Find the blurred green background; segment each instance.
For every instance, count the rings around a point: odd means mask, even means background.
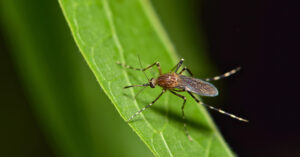
[[[1,24],[0,31],[1,49],[1,69],[2,73],[1,82],[1,115],[2,127],[1,131],[0,156],[153,156],[149,150],[120,117],[111,103],[101,90],[94,77],[83,59],[76,46],[57,2],[49,0],[42,1],[36,0],[11,0],[0,2]],[[155,0],[153,4],[164,22],[179,51],[184,52],[184,57],[190,62],[186,65],[198,63],[199,59],[195,58],[196,52],[204,50],[201,32],[185,31],[177,31],[189,28],[199,30],[193,21],[193,10],[189,9],[194,5],[195,1],[184,3],[178,0],[176,4],[169,0],[163,1]],[[204,73],[208,71],[207,67],[193,68],[194,73]],[[207,58],[201,53],[201,61],[208,64]],[[184,22],[177,22],[180,18]]]

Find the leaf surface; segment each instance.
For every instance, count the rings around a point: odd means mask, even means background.
[[[123,89],[124,86],[134,84],[142,84],[148,82],[143,73],[125,69],[116,64],[117,60],[135,67],[139,67],[137,56],[141,56],[142,64],[145,66],[160,61],[164,73],[167,72],[179,61],[172,45],[168,39],[157,18],[149,1],[145,0],[60,0],[60,3],[74,38],[79,48],[87,63],[93,72],[104,91],[113,103],[123,119],[127,120],[136,112],[154,100],[161,92],[160,88],[152,89],[148,88],[135,99],[134,96],[139,90],[138,88],[132,89]],[[175,96],[170,93],[166,93],[148,110],[145,111],[134,119],[134,121],[129,123],[132,128],[156,156],[208,156],[212,157],[225,156],[234,156],[220,135],[204,108],[196,103],[189,97],[186,106],[185,111],[188,129],[193,139],[191,143],[183,132],[183,122],[181,118],[181,111],[182,99]],[[152,77],[157,77],[157,71],[154,67],[153,70],[147,73]]]

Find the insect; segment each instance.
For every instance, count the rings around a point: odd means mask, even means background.
[[[230,71],[218,76],[211,78],[207,78],[203,80],[194,78],[192,72],[186,67],[183,68],[178,72],[184,61],[182,58],[168,73],[163,73],[160,66],[160,62],[156,62],[146,67],[147,68],[135,68],[128,65],[117,62],[117,64],[121,65],[126,68],[130,69],[144,72],[144,73],[148,80],[148,82],[144,84],[138,85],[132,85],[126,86],[123,88],[139,87],[143,87],[145,88],[149,86],[152,88],[159,86],[162,88],[162,92],[158,95],[156,99],[146,106],[138,111],[129,118],[126,122],[129,122],[138,115],[145,110],[152,106],[162,95],[168,91],[182,99],[183,99],[183,103],[181,109],[182,118],[184,121],[184,129],[185,133],[190,140],[192,140],[188,132],[187,127],[185,120],[184,108],[186,103],[186,97],[178,93],[187,92],[197,103],[205,106],[212,110],[214,110],[222,114],[226,115],[243,122],[248,122],[248,120],[239,117],[229,113],[222,110],[206,104],[199,100],[194,94],[202,96],[214,97],[218,95],[218,89],[212,84],[208,82],[222,79],[238,72],[242,68],[240,67],[236,68]],[[147,75],[146,75],[145,71],[155,66],[158,68],[159,76],[155,78],[148,79]],[[192,77],[183,75],[181,74],[186,70]],[[142,67],[141,62],[140,63],[141,67]]]

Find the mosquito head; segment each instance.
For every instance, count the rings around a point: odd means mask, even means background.
[[[155,88],[157,80],[153,78],[151,78],[149,82],[149,84],[151,88]]]

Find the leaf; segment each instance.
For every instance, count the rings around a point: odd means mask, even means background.
[[[7,1],[0,1],[0,24],[10,44],[11,54],[25,89],[26,94],[32,107],[36,113],[36,117],[46,133],[47,137],[57,156],[78,157],[120,156],[124,157],[141,156],[152,156],[151,152],[147,149],[128,127],[119,117],[115,109],[106,96],[99,87],[94,77],[81,56],[70,34],[60,9],[58,2],[51,0],[29,0],[25,1],[21,0],[11,0]],[[18,143],[11,141],[13,143],[30,145],[35,140]],[[37,148],[32,147],[32,154],[35,154]],[[28,125],[16,123],[10,125]],[[52,154],[45,154],[42,156],[48,156]],[[9,102],[5,105],[10,105]]]
[[[130,89],[124,90],[123,86],[134,84],[141,84],[147,81],[142,73],[123,69],[115,63],[119,61],[139,68],[137,57],[138,54],[141,58],[143,65],[147,65],[159,61],[164,72],[168,72],[168,70],[176,64],[178,60],[173,47],[159,23],[150,3],[146,0],[60,0],[60,3],[76,43],[89,66],[93,72],[104,91],[116,107],[122,118],[126,120],[141,108],[148,104],[157,97],[161,89],[147,89],[135,100],[134,95],[139,89]],[[234,156],[223,140],[207,113],[202,106],[198,105],[190,99],[187,103],[185,111],[188,123],[188,129],[193,139],[191,143],[183,132],[183,122],[181,119],[181,109],[182,100],[175,96],[168,93],[161,97],[156,104],[135,118],[134,122],[128,123],[132,128],[156,156]]]

